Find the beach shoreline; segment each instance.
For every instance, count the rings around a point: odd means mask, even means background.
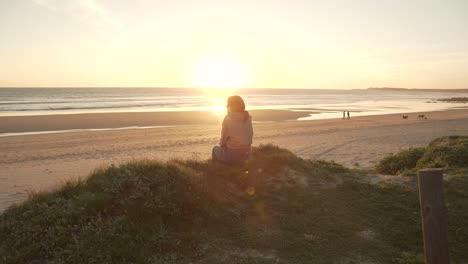
[[[0,145],[2,149],[0,156],[0,212],[10,205],[25,200],[31,191],[48,190],[70,179],[84,178],[98,167],[118,164],[132,160],[149,159],[167,160],[177,158],[187,158],[206,159],[210,157],[212,147],[219,142],[220,124],[215,122],[207,124],[196,124],[185,126],[99,131],[86,131],[71,133],[61,133],[0,137]],[[290,150],[302,158],[332,160],[349,167],[368,169],[373,167],[379,159],[391,153],[395,153],[403,149],[425,145],[437,137],[452,135],[468,135],[468,109],[420,113],[427,116],[428,120],[417,118],[417,114],[410,115],[408,119],[402,119],[401,114],[381,115],[358,117],[345,120],[340,118],[308,121],[279,121],[254,123],[254,145],[271,143]]]
[[[225,114],[224,112],[204,111],[175,111],[173,112],[127,112],[105,113],[90,113],[55,115],[12,116],[0,116],[0,135],[3,133],[16,133],[54,131],[103,129],[106,130],[127,128],[131,129],[134,128],[179,126],[198,125],[215,125],[221,122]],[[251,110],[250,112],[254,117],[254,122],[270,122],[294,120],[308,116],[315,111],[303,111],[299,112],[286,110],[279,110],[271,109],[269,110]]]
[[[0,137],[45,134],[67,133],[121,130],[166,128],[180,126],[213,125],[220,124],[224,117],[226,111],[157,111],[155,112],[125,112],[91,113],[55,114],[37,115],[24,115],[0,116]],[[253,123],[292,121],[314,121],[342,119],[342,112],[335,109],[331,110],[315,108],[292,108],[288,109],[254,109],[248,111],[253,117]],[[468,109],[465,107],[455,107],[451,109],[428,111],[379,113],[379,112],[370,113],[357,110],[353,111],[349,111],[352,118],[387,116],[394,115],[408,115],[410,116],[419,114],[461,110]]]

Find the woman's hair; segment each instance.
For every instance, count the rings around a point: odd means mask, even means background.
[[[246,111],[245,110],[245,104],[243,100],[240,96],[236,95],[234,96],[230,96],[227,101],[227,104],[228,112],[237,112],[244,113],[244,122],[249,117],[249,113]]]
[[[235,95],[228,98],[227,103],[227,108],[232,112],[244,112],[245,110],[245,104],[243,100],[240,96]]]

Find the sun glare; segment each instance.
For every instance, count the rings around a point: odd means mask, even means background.
[[[222,117],[226,114],[227,108],[226,110],[227,98],[230,96],[236,94],[236,90],[235,89],[227,88],[222,89],[212,88],[204,88],[206,89],[202,89],[207,100],[208,100],[209,104],[208,110],[212,112],[216,115],[221,118]]]
[[[241,88],[247,86],[247,74],[245,65],[238,57],[224,54],[216,54],[214,55],[206,56],[195,64],[193,71],[194,86],[201,88]]]
[[[236,94],[236,88],[240,88],[247,87],[248,83],[247,72],[247,68],[240,58],[232,55],[221,53],[217,53],[204,56],[193,66],[193,85],[198,88],[202,89],[206,97],[209,101],[209,105],[208,110],[221,117],[226,113],[226,101],[229,96]]]

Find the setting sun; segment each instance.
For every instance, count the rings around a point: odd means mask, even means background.
[[[193,81],[195,87],[204,88],[239,88],[247,86],[247,74],[246,65],[237,57],[225,54],[214,54],[203,58],[195,64],[193,71]]]
[[[227,110],[226,109],[227,98],[237,93],[238,92],[234,89],[230,88],[224,88],[220,89],[216,88],[206,88],[202,89],[204,95],[208,101],[209,107],[206,109],[214,113],[218,116],[221,117],[225,114]]]

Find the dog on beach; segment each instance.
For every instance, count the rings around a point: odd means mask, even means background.
[[[428,118],[424,115],[418,115],[418,119],[426,119]]]
[[[404,119],[408,119],[408,115],[403,115],[402,118]]]

